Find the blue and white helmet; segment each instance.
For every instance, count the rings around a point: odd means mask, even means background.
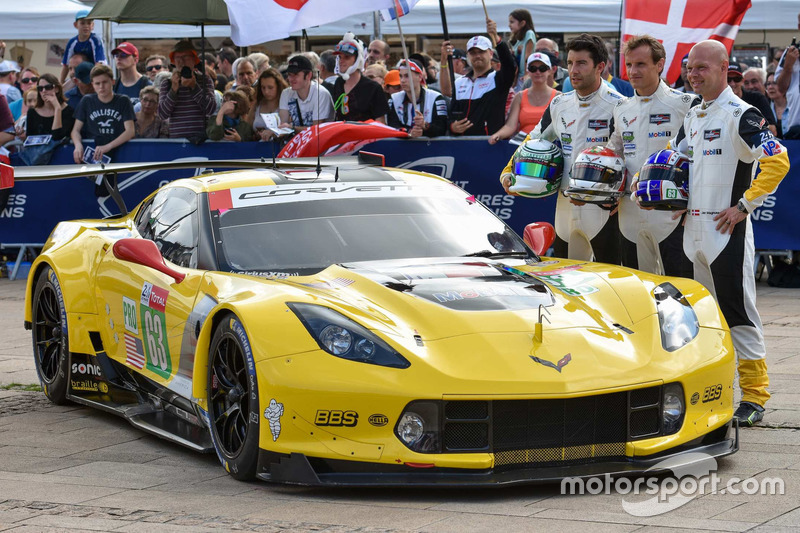
[[[650,155],[640,170],[637,187],[633,193],[641,206],[654,208],[658,210],[679,210],[687,208],[689,193],[689,158],[684,154],[674,150],[664,149]]]

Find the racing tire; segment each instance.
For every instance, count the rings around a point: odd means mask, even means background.
[[[221,462],[231,476],[239,480],[250,480],[255,478],[259,452],[259,399],[255,367],[250,343],[240,319],[233,315],[228,315],[217,326],[210,345],[207,386],[208,394],[208,413],[211,437]]]
[[[35,364],[42,388],[48,399],[54,404],[61,405],[68,403],[66,395],[69,383],[69,351],[67,319],[62,290],[54,271],[50,267],[46,267],[37,280],[34,290],[32,304],[32,339]]]

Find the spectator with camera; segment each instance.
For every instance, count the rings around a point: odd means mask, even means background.
[[[792,43],[784,52],[775,71],[775,80],[778,91],[785,95],[789,111],[788,116],[787,124],[783,127],[785,131],[784,139],[800,139],[800,60],[800,50],[794,38]],[[798,26],[800,30],[800,22]]]
[[[200,142],[205,136],[205,117],[213,113],[216,106],[213,80],[196,68],[200,62],[196,49],[190,41],[184,40],[177,42],[170,54],[170,61],[176,65],[176,70],[172,74],[170,79],[162,83],[160,90],[158,115],[163,120],[169,120],[169,137],[174,138],[185,137],[194,142]]]
[[[208,138],[215,141],[224,140],[238,142],[251,141],[253,137],[253,130],[252,123],[248,122],[249,103],[246,95],[238,90],[229,90],[223,96],[223,102],[216,116],[209,117],[207,129]]]

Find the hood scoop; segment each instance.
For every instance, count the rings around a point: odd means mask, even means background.
[[[542,282],[535,278],[518,274],[501,262],[469,259],[460,259],[455,262],[432,262],[424,265],[410,264],[406,261],[388,261],[355,263],[344,266],[392,290],[413,295],[454,310],[463,311],[491,311],[536,309],[540,306],[552,306],[555,301],[550,289]]]

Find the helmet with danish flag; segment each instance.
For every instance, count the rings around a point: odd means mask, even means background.
[[[634,195],[641,206],[654,208],[658,210],[679,210],[687,208],[689,192],[689,158],[684,154],[675,150],[663,149],[650,155],[640,170]]]
[[[594,146],[584,150],[574,159],[568,187],[564,194],[573,199],[583,202],[599,204],[615,203],[619,197],[625,193],[625,177],[623,160],[612,150],[603,146]]]

